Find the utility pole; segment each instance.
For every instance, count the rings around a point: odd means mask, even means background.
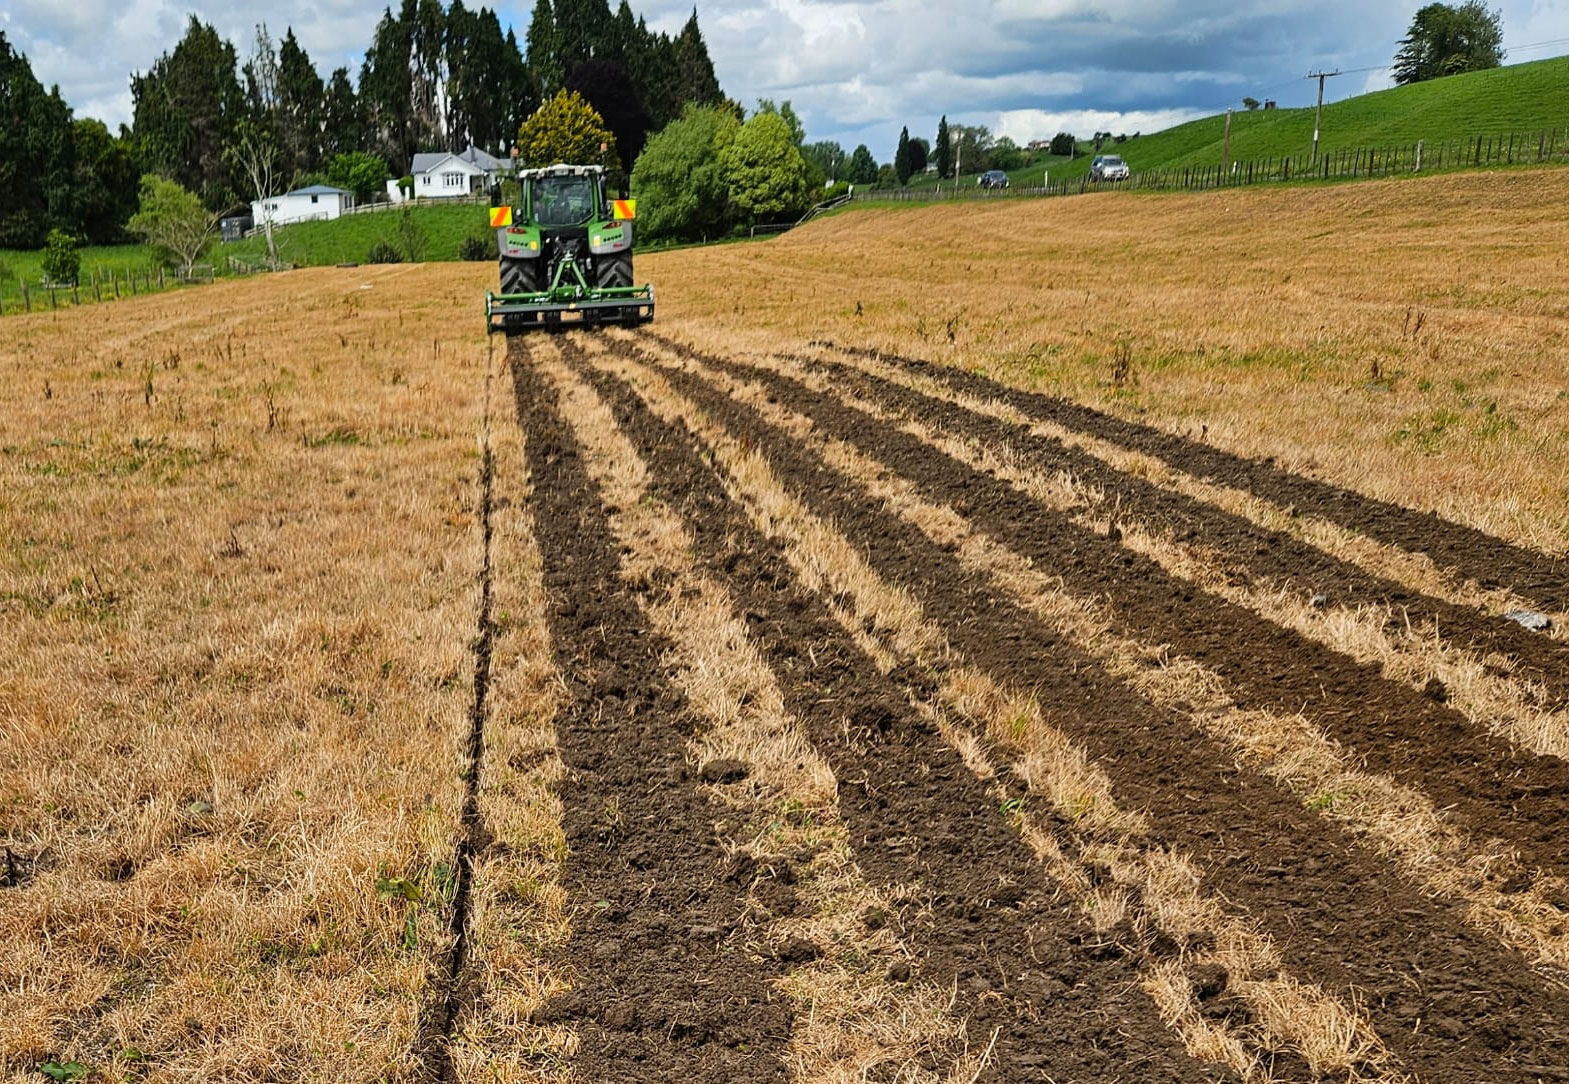
[[[1305,77],[1318,80],[1318,97],[1313,138],[1313,161],[1316,162],[1318,154],[1325,79],[1337,76],[1342,73],[1337,69],[1331,72],[1322,71],[1310,72]]]

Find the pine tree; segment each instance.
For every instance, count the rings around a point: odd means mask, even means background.
[[[895,173],[901,186],[907,185],[912,172],[912,168],[910,148],[910,140],[907,127],[901,130],[894,160]]]
[[[412,153],[409,136],[411,88],[409,35],[406,26],[387,9],[379,22],[362,66],[359,87],[359,102],[368,127],[368,144],[364,149],[381,154],[395,173],[405,173],[410,166]]]
[[[950,133],[945,115],[939,121],[932,157],[937,169],[938,176],[945,179],[951,176],[952,170],[954,165]]]
[[[533,75],[540,98],[552,97],[563,85],[566,75],[561,60],[559,37],[550,0],[536,0],[529,28],[526,34],[527,65]]]
[[[542,103],[541,93],[534,74],[525,61],[513,31],[509,29],[506,38],[506,60],[504,67],[501,132],[502,137],[498,149],[505,153],[515,146],[516,135],[521,125]]]
[[[725,100],[699,27],[695,6],[692,14],[675,41],[675,57],[678,83],[677,88],[682,103],[693,102],[702,105],[717,105]]]
[[[36,248],[42,246],[51,227],[72,227],[75,193],[73,189],[74,152],[70,110],[56,89],[47,94],[35,77],[26,56],[13,51],[0,30],[0,107],[6,123],[0,123],[0,248]]]
[[[353,87],[346,66],[333,70],[325,91],[322,114],[322,152],[324,161],[329,161],[337,155],[367,149],[368,138],[366,121],[362,107]]]
[[[414,152],[453,148],[447,94],[450,74],[445,44],[447,18],[439,0],[404,0],[401,19],[409,30],[410,110],[410,138]]]
[[[555,23],[558,61],[565,75],[569,76],[578,65],[603,54],[611,30],[612,18],[606,0],[555,0]]]
[[[143,150],[145,166],[174,178],[185,187],[196,192],[207,206],[220,209],[233,201],[237,184],[225,154],[240,120],[247,115],[246,96],[239,83],[235,48],[192,14],[185,35],[172,52],[161,56],[146,75],[132,75],[133,131]]]
[[[278,132],[284,164],[288,172],[295,174],[315,172],[323,165],[322,139],[325,89],[323,82],[307,54],[297,41],[290,27],[279,47],[277,100]]]

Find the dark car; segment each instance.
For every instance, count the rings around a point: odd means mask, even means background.
[[[1002,170],[989,170],[979,176],[978,185],[983,188],[1007,188],[1009,184],[1008,175]]]

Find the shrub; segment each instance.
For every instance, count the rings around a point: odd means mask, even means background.
[[[394,264],[403,262],[403,256],[399,249],[383,239],[376,242],[369,251],[365,261],[370,264]]]
[[[412,207],[406,205],[400,210],[397,226],[398,247],[403,257],[409,262],[422,262],[428,246],[428,239],[425,232],[415,217]]]
[[[465,237],[458,245],[457,254],[461,261],[482,262],[498,258],[499,253],[495,233],[487,232],[483,234]]]
[[[77,249],[77,239],[68,232],[58,229],[50,229],[42,262],[44,274],[48,281],[55,283],[76,283],[80,269],[80,255]]]

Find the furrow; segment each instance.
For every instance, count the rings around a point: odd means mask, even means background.
[[[687,769],[685,749],[702,724],[661,665],[670,646],[650,628],[623,573],[604,501],[538,362],[519,342],[510,361],[518,415],[526,440],[554,660],[564,682],[555,724],[565,772],[560,789],[567,852],[563,881],[571,904],[563,964],[570,985],[533,1014],[534,1025],[575,1024],[581,1043],[569,1053],[573,1073],[582,1080],[782,1081],[788,1077],[782,1058],[789,1036],[788,1010],[768,986],[769,969],[743,943],[744,890],[719,874],[728,859],[713,829],[721,810]],[[555,349],[547,342],[532,346],[543,358]]]
[[[429,1080],[456,1081],[450,1046],[456,1020],[470,992],[464,989],[470,949],[470,916],[475,865],[486,831],[479,802],[480,778],[483,767],[494,630],[492,617],[494,456],[491,448],[493,367],[487,355],[478,475],[476,482],[480,535],[480,567],[477,574],[479,597],[476,632],[472,640],[473,689],[462,773],[464,792],[459,825],[460,831],[451,876],[450,946],[432,982],[433,998],[426,1006],[420,1025],[422,1070]]]
[[[531,508],[534,498],[524,459],[522,433],[516,425],[499,425],[489,431],[492,456],[491,642],[484,759],[478,781],[478,810],[486,831],[474,858],[469,927],[469,987],[448,1044],[453,1071],[464,1084],[566,1084],[566,1055],[579,1039],[570,1024],[536,1025],[533,1017],[564,984],[559,958],[569,930],[568,901],[561,882],[566,849],[558,791],[564,773],[553,725],[563,684],[551,661],[542,566]]]
[[[1123,548],[1114,524],[1101,533],[1084,527],[997,478],[969,466],[911,434],[879,424],[861,407],[846,408],[835,396],[814,390],[768,366],[714,361],[760,381],[862,451],[893,460],[929,500],[951,504],[991,537],[1061,578],[1073,595],[1108,598],[1108,612],[1125,634],[1169,644],[1174,651],[1214,670],[1227,682],[1238,705],[1307,716],[1330,737],[1355,750],[1371,769],[1428,794],[1483,846],[1505,853],[1514,848],[1525,862],[1560,875],[1569,865],[1569,836],[1560,829],[1569,819],[1569,762],[1519,753],[1501,740],[1477,732],[1460,713],[1207,592],[1173,580],[1156,562]]]
[[[1569,715],[1563,707],[1569,688],[1569,656],[1560,643],[1527,631],[1501,614],[1525,607],[1521,601],[1475,590],[1471,605],[1424,595],[1272,527],[1265,527],[1228,509],[1239,507],[1263,520],[1260,501],[1180,475],[1156,483],[1138,475],[1165,472],[1157,460],[1026,419],[1017,409],[964,397],[952,403],[932,396],[929,381],[894,370],[890,377],[852,369],[853,391],[845,386],[845,366],[824,367],[807,357],[805,378],[815,389],[860,395],[936,428],[949,444],[973,445],[998,475],[1036,495],[1057,495],[1067,481],[1066,508],[1103,523],[1115,520],[1128,546],[1160,562],[1168,571],[1361,662],[1378,664],[1386,675],[1449,703],[1475,723],[1527,751],[1564,758],[1569,752]],[[1330,538],[1343,549],[1366,552],[1366,540]],[[1489,621],[1475,611],[1475,604],[1492,607],[1499,619]],[[1275,509],[1272,521],[1285,527],[1293,518]],[[797,371],[796,359],[780,359]]]
[[[1379,1042],[1356,1011],[1289,975],[1271,942],[1199,889],[1201,874],[1179,855],[1151,843],[1144,819],[1119,808],[1102,773],[1043,719],[1041,706],[1032,696],[1011,694],[984,674],[949,661],[932,670],[918,660],[943,657],[942,637],[919,612],[880,584],[845,539],[837,538],[783,492],[764,464],[740,451],[738,444],[646,373],[624,369],[654,407],[697,427],[764,529],[784,540],[786,558],[820,592],[864,599],[867,608],[849,617],[889,638],[890,653],[905,656],[894,675],[918,690],[915,700],[924,703],[934,688],[941,702],[930,711],[962,749],[973,749],[976,738],[952,718],[979,720],[982,741],[999,741],[1017,761],[1012,773],[1030,785],[1030,803],[1004,792],[1002,806],[1022,819],[1025,835],[1053,875],[1109,939],[1120,942],[1140,960],[1142,981],[1197,1055],[1224,1061],[1245,1075],[1270,1067],[1290,1077],[1292,1060],[1299,1056],[1319,1072],[1342,1072],[1361,1079],[1379,1079]],[[1036,801],[1046,801],[1040,820],[1031,811]]]
[[[1562,559],[1516,545],[1473,528],[1286,471],[1271,461],[1246,459],[1195,441],[1066,400],[1011,388],[978,375],[916,359],[823,343],[844,353],[887,360],[915,373],[930,376],[963,393],[1001,400],[1029,414],[1154,457],[1185,473],[1249,492],[1284,507],[1291,507],[1414,554],[1427,554],[1437,565],[1464,580],[1474,580],[1485,589],[1507,589],[1550,613],[1569,611],[1569,577]]]
[[[914,886],[892,885],[881,891],[869,885],[852,860],[845,825],[837,813],[835,774],[802,734],[728,590],[697,566],[687,529],[666,494],[674,481],[662,473],[655,479],[601,397],[558,364],[548,371],[585,453],[587,469],[615,510],[607,517],[623,549],[623,577],[644,589],[639,601],[657,632],[673,645],[666,661],[706,726],[689,745],[688,754],[739,824],[723,833],[731,857],[723,876],[747,890],[748,914],[772,956],[791,965],[780,983],[798,1007],[787,1060],[797,1081],[825,1081],[887,1076],[917,1084],[966,1084],[980,1076],[990,1059],[968,1042],[964,1023],[950,1008],[949,984],[888,979],[909,970],[909,950],[883,916],[895,911]]]
[[[1413,1067],[1438,1079],[1504,1075],[1501,1064],[1521,1066],[1563,1057],[1557,1024],[1563,995],[1528,976],[1525,961],[1463,926],[1464,910],[1405,887],[1381,873],[1383,863],[1245,765],[1237,771],[1232,750],[1198,728],[1204,710],[1151,711],[1100,661],[1067,648],[1057,630],[1003,598],[964,586],[973,576],[948,545],[937,544],[910,525],[889,520],[881,500],[851,497],[831,483],[821,460],[802,451],[803,433],[778,429],[674,366],[662,371],[675,385],[760,448],[788,477],[810,479],[799,495],[817,511],[877,542],[866,550],[868,559],[924,598],[960,647],[995,673],[1037,690],[1042,702],[1111,775],[1126,804],[1143,807],[1160,839],[1215,857],[1214,883],[1274,932],[1288,964],[1366,999],[1366,1009],[1383,1038]],[[1488,1052],[1468,1048],[1466,1035],[1486,1035]],[[761,397],[789,400],[771,383]],[[1484,981],[1487,987],[1475,1001],[1468,993]],[[1378,884],[1379,899],[1367,897],[1368,884]],[[1161,667],[1157,657],[1144,660],[1145,670]],[[1437,1032],[1430,1023],[1436,1016],[1446,1022]]]
[[[776,676],[785,702],[839,778],[839,802],[857,864],[877,884],[913,886],[898,913],[923,978],[957,990],[956,1010],[970,1019],[972,1045],[989,1046],[993,1052],[979,1080],[1016,1080],[1027,1075],[1061,1079],[1217,1079],[1186,1058],[1166,1033],[1151,1002],[1129,988],[1130,970],[1114,937],[1097,933],[1041,879],[1026,845],[997,812],[996,800],[931,724],[921,717],[828,612],[822,599],[804,588],[782,555],[746,519],[682,430],[656,418],[627,387],[603,373],[589,374],[670,495],[679,494],[699,557],[734,592],[761,654]],[[598,366],[614,367],[614,360],[595,357]]]

